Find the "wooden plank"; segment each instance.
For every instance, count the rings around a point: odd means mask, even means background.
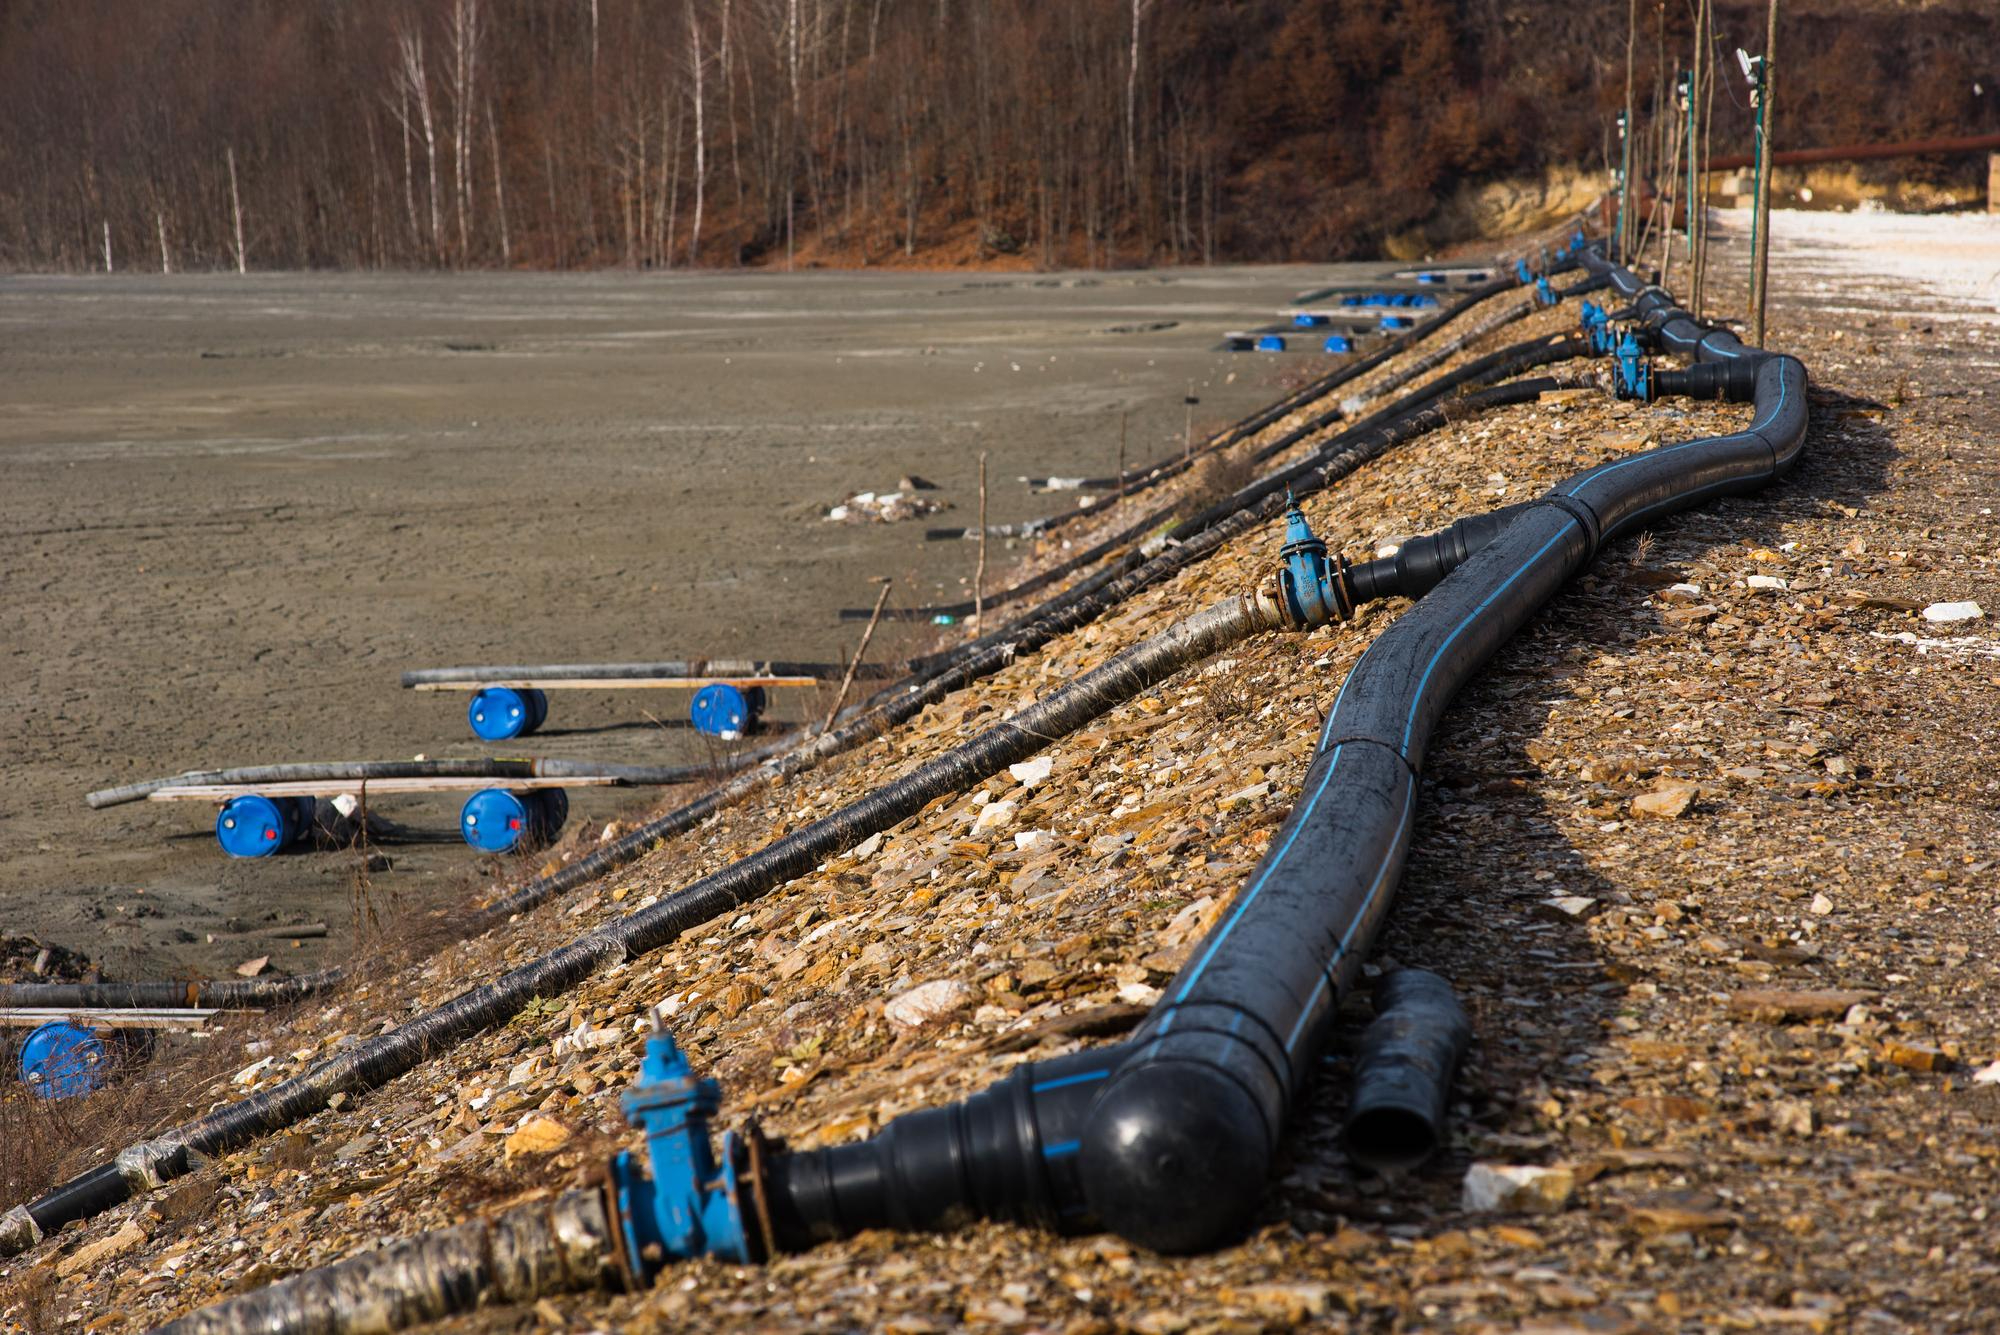
[[[144,1009],[102,1008],[0,1008],[0,1027],[19,1027],[30,1028],[54,1021],[64,1021],[97,1029],[157,1029],[198,1030],[204,1028],[212,1017],[223,1012],[214,1008],[166,1008]]]
[[[725,684],[741,687],[816,687],[823,681],[816,677],[706,677],[692,678],[652,677],[647,678],[531,678],[496,680],[458,680],[421,682],[410,688],[419,691],[462,691],[494,686],[516,689],[560,690],[569,689],[677,689],[698,690],[710,685]]]
[[[620,780],[610,776],[511,778],[465,776],[426,776],[367,780],[339,779],[230,784],[187,785],[159,789],[148,795],[147,801],[224,801],[235,796],[254,793],[269,796],[325,796],[366,791],[370,795],[479,790],[487,787],[513,790],[613,786]]]

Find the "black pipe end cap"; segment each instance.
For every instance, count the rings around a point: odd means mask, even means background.
[[[1095,1101],[1081,1138],[1079,1167],[1090,1212],[1106,1227],[1134,1243],[1162,1253],[1189,1253],[1212,1248],[1242,1233],[1264,1192],[1272,1150],[1261,1110],[1242,1086],[1213,1068],[1180,1062],[1162,1062],[1139,1067],[1120,1078]]]

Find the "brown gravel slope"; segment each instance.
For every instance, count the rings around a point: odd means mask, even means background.
[[[583,1296],[479,1315],[464,1328],[1231,1330],[1317,1325],[1368,1330],[1987,1330],[2000,1285],[1989,1239],[2000,1089],[1975,1077],[2000,1054],[1993,1011],[2000,789],[1992,705],[2000,663],[1991,618],[1933,627],[1907,606],[1971,599],[1998,614],[1995,416],[1982,373],[1954,354],[1993,347],[1992,326],[1924,314],[1921,294],[1888,311],[1780,310],[1770,341],[1805,358],[1817,382],[1809,452],[1793,477],[1761,496],[1709,506],[1614,547],[1459,699],[1433,751],[1411,863],[1380,954],[1445,972],[1463,992],[1477,1029],[1447,1154],[1393,1187],[1351,1172],[1334,1144],[1344,1058],[1330,1055],[1253,1236],[1213,1256],[1164,1261],[1105,1237],[1066,1240],[990,1225],[942,1238],[871,1235],[753,1270],[693,1264],[640,1297]],[[627,1135],[616,1111],[650,1006],[725,1084],[725,1109],[806,1144],[850,1138],[903,1111],[971,1092],[1022,1060],[1057,1055],[1148,1002],[1244,878],[1295,795],[1320,717],[1347,666],[1400,609],[1389,604],[1328,632],[1255,640],[1050,748],[1054,773],[1032,788],[1003,779],[933,809],[711,929],[626,965],[399,1080],[39,1248],[1,1271],[0,1323],[128,1330],[390,1237],[571,1185]],[[827,811],[1187,611],[1244,587],[1276,558],[1274,532],[1243,543],[922,716],[911,728],[669,845],[627,874],[290,1021],[266,1039],[270,1064],[210,1091],[218,1100],[270,1081]],[[1306,507],[1322,535],[1349,552],[1522,496],[1607,455],[1729,428],[1747,411],[1731,405],[1627,406],[1579,393],[1463,422],[1393,453]],[[1467,1213],[1460,1185],[1474,1162],[1560,1168],[1549,1213]],[[913,1033],[890,1024],[882,1004],[915,983],[961,981],[963,1008]],[[508,1139],[530,1117],[552,1118],[571,1138],[550,1152]],[[1010,818],[973,830],[989,802],[1013,802]],[[1497,337],[1568,324],[1567,307]]]

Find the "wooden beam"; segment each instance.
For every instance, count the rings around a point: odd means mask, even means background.
[[[532,678],[497,680],[471,680],[425,681],[410,688],[419,691],[474,690],[492,686],[520,689],[558,690],[567,689],[675,689],[698,690],[710,685],[725,684],[741,687],[815,687],[822,684],[822,679],[815,677],[712,677],[687,678],[665,677],[642,678],[638,677],[608,678]]]
[[[611,776],[593,776],[506,778],[443,775],[405,778],[312,780],[235,784],[205,784],[162,788],[148,795],[147,801],[224,801],[232,797],[251,793],[269,796],[315,796],[366,791],[371,795],[475,790],[489,788],[514,790],[614,786],[621,781]]]

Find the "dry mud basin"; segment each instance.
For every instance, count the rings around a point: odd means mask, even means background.
[[[207,805],[145,803],[91,812],[86,790],[193,767],[418,755],[553,754],[671,765],[707,754],[681,720],[686,698],[661,692],[562,693],[533,743],[483,748],[465,728],[464,697],[400,691],[403,668],[459,663],[761,655],[835,659],[858,635],[834,610],[872,599],[871,576],[894,576],[903,603],[964,597],[972,545],[922,542],[923,524],[828,524],[820,514],[844,496],[922,474],[955,509],[929,523],[974,522],[978,452],[990,451],[992,522],[1023,520],[1074,503],[1075,493],[1033,496],[1015,477],[1112,472],[1124,413],[1134,464],[1179,443],[1190,381],[1198,431],[1274,399],[1281,377],[1324,362],[1214,352],[1222,331],[1262,322],[1300,291],[1364,271],[1300,266],[1087,275],[196,275],[0,278],[0,839],[0,926],[85,950],[120,976],[226,969],[275,943],[283,966],[310,967],[345,951],[358,858],[324,853],[231,863],[214,844]],[[378,802],[375,812],[400,827],[370,893],[418,910],[453,905],[496,867],[457,840],[455,796]],[[210,933],[318,919],[335,928],[329,942],[207,942]],[[644,792],[572,790],[572,821],[599,822],[648,800]],[[928,627],[879,636],[871,657],[915,647]],[[798,719],[811,703],[793,696],[772,712]]]

